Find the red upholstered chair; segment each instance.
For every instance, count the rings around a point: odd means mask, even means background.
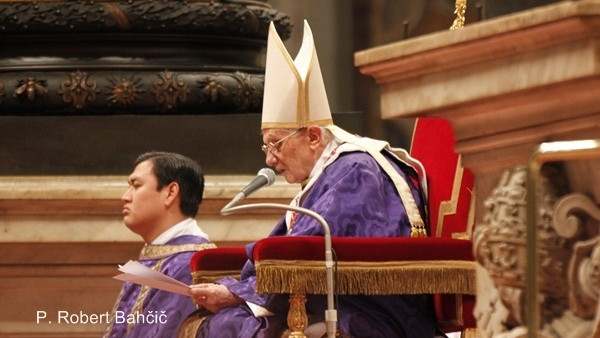
[[[212,283],[219,279],[229,276],[239,279],[241,270],[247,260],[245,248],[241,247],[225,247],[221,248],[215,248],[202,250],[195,253],[192,257],[190,263],[192,274],[192,279],[194,284],[205,283]]]
[[[451,125],[445,120],[433,118],[417,119],[412,142],[411,155],[421,161],[426,170],[429,189],[428,207],[429,211],[430,236],[426,238],[332,238],[332,247],[337,256],[337,293],[342,294],[367,294],[372,295],[434,293],[436,312],[440,326],[446,332],[462,331],[474,336],[476,323],[472,313],[475,302],[475,265],[472,249],[471,237],[473,221],[472,207],[473,195],[473,174],[462,168],[459,157],[453,150],[455,141]],[[264,239],[258,242],[253,252],[257,274],[257,292],[262,293],[291,293],[291,312],[296,312],[288,324],[294,335],[303,330],[302,311],[302,298],[304,294],[326,294],[323,238],[280,237]]]
[[[474,295],[475,291],[475,275],[472,246],[469,241],[446,238],[360,238],[332,237],[332,248],[336,254],[336,293],[340,295],[349,295],[432,294],[444,296],[436,299],[436,309],[441,329],[446,332],[464,331],[469,327],[476,327],[472,316],[458,320],[462,315],[462,309],[456,307],[458,294]],[[292,335],[298,338],[307,325],[307,316],[303,306],[306,294],[327,294],[324,241],[322,237],[307,236],[309,237],[275,237],[262,239],[257,244],[253,252],[257,275],[257,293],[279,293],[290,294],[290,314],[287,321]]]
[[[473,178],[470,172],[461,168],[459,157],[453,152],[454,138],[450,125],[444,119],[418,119],[415,126],[411,154],[422,162],[427,172],[429,188],[429,211],[430,237],[421,238],[332,238],[332,247],[337,257],[337,278],[336,291],[340,294],[360,294],[377,295],[434,293],[436,313],[441,327],[445,332],[464,331],[469,335],[474,335],[475,321],[472,314],[475,290],[475,263],[473,258],[471,237],[472,227],[471,209]],[[276,237],[262,239],[256,244],[253,254],[257,275],[257,292],[290,294],[290,311],[288,325],[294,337],[300,337],[307,324],[304,300],[305,294],[327,294],[326,271],[324,262],[325,250],[323,237]],[[221,262],[220,248],[200,251],[192,260],[192,270],[196,280],[211,278],[229,269],[244,266],[241,261],[227,267],[215,266],[210,256],[218,255],[214,261]],[[242,249],[239,254],[246,256]]]
[[[473,190],[474,180],[473,174],[469,170],[462,167],[460,158],[454,151],[455,140],[453,131],[449,122],[443,119],[435,118],[418,118],[415,124],[411,149],[411,155],[421,161],[427,172],[429,188],[428,205],[429,215],[430,237],[439,238],[453,238],[465,240],[471,247],[474,222],[474,194]],[[435,295],[436,312],[440,325],[447,331],[463,331],[476,328],[476,322],[473,313],[476,297],[472,294],[439,294]]]

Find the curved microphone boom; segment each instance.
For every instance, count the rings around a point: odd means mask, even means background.
[[[335,338],[337,329],[337,311],[334,305],[334,287],[333,268],[334,264],[332,250],[331,235],[329,226],[323,217],[311,210],[305,208],[288,205],[272,203],[259,203],[233,206],[251,193],[262,187],[272,185],[275,175],[272,169],[264,168],[259,171],[258,176],[226,205],[221,209],[220,213],[225,216],[238,212],[253,209],[279,209],[295,211],[314,218],[320,223],[324,231],[325,253],[326,280],[327,284],[327,309],[325,312],[326,330],[328,338]],[[255,183],[255,181],[259,181],[264,183]],[[264,175],[264,179],[259,177]],[[266,183],[262,181],[266,179]]]

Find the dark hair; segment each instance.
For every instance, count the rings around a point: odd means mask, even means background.
[[[157,179],[157,189],[160,190],[165,186],[172,182],[178,183],[181,197],[180,208],[181,212],[185,215],[192,218],[196,216],[203,197],[204,183],[204,176],[201,167],[196,161],[177,153],[152,151],[142,154],[135,160],[134,165],[135,166],[144,161],[151,161],[153,164],[153,172]]]

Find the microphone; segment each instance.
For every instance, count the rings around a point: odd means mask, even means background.
[[[227,209],[232,206],[235,205],[254,192],[259,189],[263,187],[269,186],[273,184],[275,180],[275,173],[272,169],[268,168],[261,168],[258,172],[256,177],[235,196],[222,210]]]
[[[257,175],[247,186],[242,189],[240,193],[243,193],[245,198],[251,194],[255,191],[263,187],[269,186],[273,184],[275,180],[275,175],[274,171],[268,168],[263,168],[258,171]]]
[[[334,264],[330,228],[325,219],[314,211],[305,208],[273,203],[263,203],[247,204],[239,206],[233,206],[258,189],[265,186],[270,186],[275,181],[275,173],[270,168],[262,168],[258,173],[256,177],[245,187],[226,205],[221,209],[220,213],[225,216],[242,211],[254,209],[280,209],[298,212],[309,216],[317,220],[321,225],[324,231],[326,276],[327,286],[327,308],[325,312],[326,330],[328,338],[334,338],[337,330],[337,311],[334,304],[334,285],[333,268]]]

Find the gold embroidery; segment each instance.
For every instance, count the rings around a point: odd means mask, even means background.
[[[139,259],[142,260],[151,260],[164,258],[181,252],[198,251],[210,248],[216,248],[216,245],[213,243],[204,243],[202,244],[192,244],[170,245],[149,245],[142,248]]]
[[[111,316],[109,320],[108,324],[105,328],[103,333],[102,338],[104,338],[108,337],[111,332],[115,322],[116,312],[123,296],[124,289],[122,287],[114,305],[111,312]]]
[[[196,271],[192,271],[191,273],[194,284],[209,283],[213,283],[220,279],[227,277],[231,277],[238,280],[240,279],[240,270],[200,270]]]
[[[143,285],[141,288],[137,298],[131,311],[130,315],[137,316],[138,314],[143,312],[143,304],[146,297],[150,288],[149,286]],[[157,262],[157,264],[152,267],[152,270],[159,272],[163,266],[164,260],[163,258]],[[129,333],[133,328],[138,321],[128,321],[127,333]]]
[[[139,255],[140,260],[152,260],[161,259],[151,268],[154,270],[160,272],[164,262],[164,258],[168,257],[174,254],[191,251],[198,251],[211,248],[216,248],[215,243],[204,243],[202,244],[192,244],[170,245],[150,245],[143,248]],[[136,315],[143,312],[143,303],[147,295],[150,288],[147,286],[142,286],[130,314]],[[108,337],[112,330],[114,325],[116,312],[123,296],[124,289],[122,288],[113,307],[111,314],[111,318],[103,333],[103,338]],[[135,324],[135,321],[128,323],[127,332],[129,332]]]
[[[203,322],[206,318],[208,316],[212,315],[213,313],[203,308],[198,310],[188,317],[182,324],[179,329],[177,337],[180,338],[185,338],[196,337],[199,328]]]

